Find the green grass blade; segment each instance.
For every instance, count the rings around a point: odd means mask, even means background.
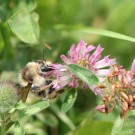
[[[90,27],[83,26],[73,25],[70,26],[62,24],[57,24],[59,25],[55,25],[54,28],[58,30],[65,30],[65,29],[70,32],[70,36],[71,34],[71,32],[75,32],[85,34],[94,34],[108,37],[120,39],[132,42],[135,42],[135,38],[119,33],[111,31],[105,29]],[[75,35],[76,37],[75,33],[73,36]]]

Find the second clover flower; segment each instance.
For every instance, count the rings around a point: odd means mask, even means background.
[[[96,110],[103,113],[108,113],[112,112],[115,107],[121,111],[121,117],[124,117],[126,114],[128,110],[134,110],[135,108],[135,59],[132,64],[131,69],[128,71],[122,68],[122,66],[113,66],[113,68],[111,72],[107,75],[106,79],[102,83],[97,86],[101,89],[102,89],[103,93],[103,97],[102,98],[103,104],[96,107]]]

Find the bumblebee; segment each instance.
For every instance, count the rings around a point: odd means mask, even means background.
[[[52,67],[47,64],[47,62],[40,60],[37,60],[30,62],[26,64],[26,65],[22,70],[20,74],[20,78],[21,92],[21,98],[22,102],[26,102],[28,96],[29,90],[37,95],[42,97],[46,99],[53,99],[57,97],[57,95],[58,95],[64,92],[63,90],[56,91],[53,87],[53,80],[52,80],[46,76],[47,73],[53,70]]]
[[[45,98],[46,98],[48,93],[49,89],[53,89],[51,85],[52,81],[51,80],[47,80],[45,76],[47,72],[51,71],[52,69],[51,67],[47,65],[45,61],[40,60],[37,60],[30,62],[26,64],[26,65],[22,70],[20,74],[20,81],[21,89],[20,94],[21,92],[21,98],[22,102],[26,102],[26,100],[28,96],[29,91],[31,91],[38,94],[39,95]]]

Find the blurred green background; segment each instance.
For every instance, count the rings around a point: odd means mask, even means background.
[[[13,80],[17,82],[18,80],[18,74],[27,62],[37,59],[43,59],[43,48],[45,48],[44,51],[45,59],[54,62],[62,62],[59,57],[62,53],[66,54],[72,44],[73,43],[77,44],[81,38],[89,44],[93,44],[96,45],[101,44],[105,49],[102,55],[110,55],[111,58],[117,58],[118,64],[123,65],[124,68],[129,69],[132,61],[134,58],[135,43],[118,39],[101,36],[93,34],[83,33],[78,31],[74,28],[82,26],[100,28],[124,34],[129,36],[134,37],[135,31],[135,1],[133,0],[71,0],[25,0],[21,1],[17,0],[0,0],[0,78]],[[93,109],[99,101],[99,98],[94,95],[90,90],[84,90],[78,89],[78,96],[75,104],[69,112],[65,114],[60,111],[62,98],[62,95],[54,102],[52,106],[34,116],[24,119],[21,123],[25,128],[26,134],[31,135],[66,135],[64,134],[73,135],[110,135],[113,123],[118,114],[115,112],[108,115],[98,113]],[[11,16],[14,16],[22,8],[27,9],[29,16],[36,12],[36,16],[34,16],[37,21],[39,16],[39,21],[38,25],[40,29],[40,34],[39,38],[38,43],[26,43],[21,41],[19,37],[15,34],[13,30],[19,30],[21,26],[19,24],[13,25],[9,25],[8,21],[10,20]],[[130,135],[134,134],[135,123],[127,117],[125,121],[126,121],[120,135]],[[18,19],[18,23],[26,18],[22,16]],[[13,134],[13,129],[10,129],[9,134]],[[24,29],[29,29],[29,27],[24,27]],[[32,96],[31,100],[36,97]],[[27,22],[24,26],[27,26]]]

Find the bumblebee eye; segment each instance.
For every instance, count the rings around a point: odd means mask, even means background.
[[[47,72],[48,69],[46,68],[48,67],[42,66],[41,69],[42,72]]]
[[[41,69],[42,72],[48,72],[52,70],[50,67],[42,66]]]

